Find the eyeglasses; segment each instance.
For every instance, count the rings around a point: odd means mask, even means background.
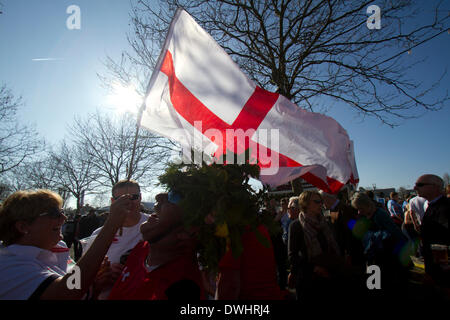
[[[434,185],[431,183],[417,183],[416,182],[415,187],[422,187],[426,185]]]
[[[131,194],[131,196],[130,200],[135,200],[139,199],[140,195],[141,194]],[[112,198],[114,199],[115,200],[116,200],[122,196],[120,195]]]
[[[314,203],[319,204],[323,204],[323,201],[321,200],[312,200]]]
[[[64,210],[62,209],[51,208],[46,212],[40,214],[39,217],[46,216],[50,217],[48,218],[57,219],[61,217],[61,216],[65,216]]]
[[[181,201],[182,197],[180,194],[172,191],[169,191],[168,196],[168,201],[173,204],[177,204]]]

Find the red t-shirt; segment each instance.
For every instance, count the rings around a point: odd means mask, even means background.
[[[281,291],[277,283],[277,277],[276,264],[271,240],[268,231],[265,226],[261,225],[256,229],[270,242],[270,247],[268,248],[261,244],[253,232],[249,231],[243,234],[242,238],[242,242],[244,250],[240,257],[236,259],[232,256],[231,250],[228,250],[219,262],[219,270],[228,268],[238,270],[240,270],[240,291],[239,300],[281,300],[282,296]]]
[[[128,257],[124,270],[114,285],[108,298],[111,300],[167,300],[168,298],[179,299],[188,298],[192,300],[197,296],[201,299],[205,299],[200,272],[196,263],[192,257],[183,256],[176,259],[149,272],[145,266],[145,261],[148,255],[150,248],[148,242],[143,241],[138,243]]]

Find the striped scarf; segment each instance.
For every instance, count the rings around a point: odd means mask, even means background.
[[[304,236],[305,244],[308,252],[308,257],[309,261],[323,253],[320,243],[318,239],[318,234],[319,230],[323,234],[328,245],[328,253],[333,253],[337,255],[339,254],[339,248],[325,219],[321,214],[318,218],[308,216],[303,211],[299,215],[299,221],[303,228],[304,232]]]

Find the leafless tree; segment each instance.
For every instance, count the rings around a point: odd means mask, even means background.
[[[85,118],[76,118],[74,124],[70,127],[71,137],[77,148],[80,148],[82,153],[87,155],[91,159],[94,172],[96,176],[96,181],[100,187],[106,188],[110,188],[117,182],[128,177],[129,169],[136,129],[136,119],[128,115],[114,117],[109,114],[107,115],[97,111],[97,113],[89,115]],[[130,177],[135,180],[139,181],[144,188],[152,183],[153,179],[158,175],[171,154],[171,148],[165,144],[163,139],[152,134],[147,131],[141,130],[138,136],[135,155],[131,170]]]
[[[35,130],[29,125],[21,124],[17,116],[17,111],[22,105],[22,101],[21,97],[16,97],[6,85],[2,85],[0,88],[0,169],[0,175],[16,168],[35,155],[43,150],[44,146],[43,140],[39,139]]]
[[[444,182],[444,186],[446,186],[450,184],[450,175],[448,173],[444,173],[443,177],[442,177]]]
[[[219,43],[260,87],[282,94],[304,108],[325,112],[332,105],[344,105],[363,116],[373,116],[389,126],[398,125],[397,120],[419,116],[423,111],[440,109],[449,98],[447,94],[436,98],[433,91],[446,75],[446,71],[437,76],[435,84],[425,87],[416,79],[409,79],[408,72],[420,61],[410,62],[414,59],[406,53],[413,48],[448,31],[450,18],[447,11],[442,9],[442,3],[436,3],[431,21],[422,21],[420,26],[414,19],[420,9],[413,0],[384,0],[376,3],[381,9],[382,27],[378,30],[369,29],[366,24],[369,16],[366,11],[373,0],[215,0],[169,0],[156,2],[149,0],[133,1],[131,18],[133,30],[128,36],[131,49],[123,53],[119,62],[107,57],[106,64],[111,73],[102,79],[118,79],[124,83],[138,82],[143,93],[153,69],[170,22],[177,7],[184,7]]]
[[[62,141],[57,150],[50,155],[56,166],[56,174],[55,178],[61,190],[65,190],[76,199],[76,209],[78,213],[83,204],[82,202],[85,194],[93,193],[92,187],[97,177],[94,168],[94,162],[92,156],[88,153],[85,152],[86,150],[78,145],[69,146],[66,141]]]
[[[61,187],[57,182],[56,166],[55,163],[48,153],[43,153],[40,158],[35,158],[9,171],[4,177],[6,182],[9,186],[10,191],[14,191],[30,189],[44,189],[57,190]]]

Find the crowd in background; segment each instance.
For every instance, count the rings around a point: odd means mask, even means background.
[[[197,297],[201,299],[270,299],[296,299],[303,302],[341,297],[344,289],[346,300],[376,295],[377,291],[368,290],[367,266],[376,265],[381,271],[383,296],[392,297],[418,294],[417,298],[449,298],[449,270],[448,265],[450,197],[449,186],[444,191],[442,179],[432,175],[423,175],[416,180],[415,193],[401,199],[394,191],[385,205],[377,201],[371,191],[350,193],[346,191],[335,195],[309,190],[293,197],[270,198],[260,208],[259,216],[270,216],[279,227],[279,231],[271,235],[262,224],[257,231],[249,230],[242,237],[243,251],[239,258],[228,252],[221,259],[217,273],[206,273],[195,261],[195,230],[183,230],[183,213],[178,204],[179,196],[169,193],[158,194],[153,212],[146,212],[142,205],[139,184],[131,180],[122,181],[113,187],[110,212],[98,216],[93,209],[83,217],[78,215],[68,220],[61,209],[62,201],[57,194],[45,191],[15,193],[3,202],[0,217],[0,226],[2,245],[0,259],[0,299],[52,298],[56,295],[69,298],[98,299],[180,299]],[[63,254],[63,259],[73,259],[72,263],[91,270],[80,295],[71,295],[61,287],[62,279],[67,280],[69,267],[60,262],[56,264],[46,257],[47,251],[57,255]],[[411,271],[415,265],[412,258],[426,265],[422,284],[411,287]],[[18,273],[31,275],[27,281],[11,277],[16,266],[20,266]],[[444,246],[445,260],[436,260],[436,249]],[[37,236],[45,237],[45,229],[54,237],[44,244]],[[55,236],[56,229],[62,227],[63,241]],[[271,242],[269,247],[263,246],[260,236]]]

